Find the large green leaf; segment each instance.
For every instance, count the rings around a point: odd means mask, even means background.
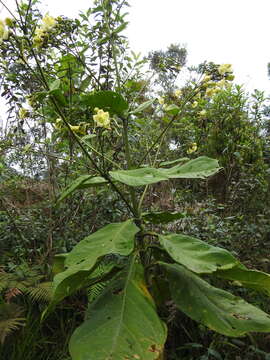
[[[175,261],[185,266],[190,270],[196,273],[212,273],[220,269],[224,270],[226,269],[230,269],[239,263],[238,262],[231,253],[224,249],[210,245],[205,242],[189,236],[181,234],[171,234],[167,235],[157,235],[161,244]]]
[[[105,110],[103,111],[108,111],[112,114],[114,113],[118,115],[121,115],[124,111],[128,109],[128,104],[122,96],[122,95],[113,91],[102,91],[94,92],[94,93],[82,96],[82,103],[89,106],[93,109],[96,107]]]
[[[156,183],[160,181],[167,180],[168,180],[168,177],[160,172],[159,169],[151,168],[146,167],[148,168],[141,168],[133,170],[127,170],[111,171],[110,174],[113,179],[128,185],[131,186],[141,186]]]
[[[224,335],[237,337],[242,336],[249,332],[270,332],[270,316],[261,310],[239,298],[223,290],[214,287],[189,270],[178,264],[171,264],[161,263],[167,270],[171,293],[173,300],[178,308],[194,320],[205,325],[211,329]]]
[[[232,280],[235,285],[242,286],[266,293],[270,297],[270,274],[263,272],[251,269],[249,269],[242,265],[239,262],[236,266],[231,269],[219,271],[216,272],[216,275],[225,279]]]
[[[162,212],[152,212],[144,213],[143,212],[142,217],[144,220],[153,224],[158,224],[162,223],[165,224],[176,220],[181,219],[186,217],[186,213],[172,212],[164,211]]]
[[[108,182],[102,177],[94,177],[90,175],[82,175],[79,177],[68,186],[62,193],[57,202],[58,203],[62,201],[69,196],[74,192],[77,190],[82,189],[89,188],[94,186],[106,184]]]
[[[114,279],[92,305],[88,308],[88,315],[86,320],[74,333],[71,338],[70,345],[70,352],[73,360],[111,360],[130,359],[152,360],[157,359],[162,351],[166,338],[166,326],[159,318],[156,312],[154,303],[146,287],[143,274],[143,268],[132,259],[129,266]]]
[[[132,251],[134,247],[134,238],[139,229],[131,220],[127,220],[126,222],[110,224],[87,237],[77,244],[67,256],[65,262],[67,269],[63,272],[56,275],[53,282],[53,305],[57,303],[67,296],[70,295],[85,285],[92,270],[98,259],[107,254],[119,254],[125,256],[129,255]]]
[[[151,99],[153,100],[149,100],[141,104],[134,110],[129,113],[131,114],[135,114],[139,113],[143,111],[147,108],[149,107],[154,103],[155,99]]]
[[[190,161],[189,161],[182,165],[180,164],[168,169],[159,169],[170,178],[199,178],[203,179],[214,174],[221,169],[219,165],[217,160],[209,158],[205,156],[202,156]]]
[[[183,165],[177,165],[171,168],[166,169],[162,168],[157,169],[148,167],[131,170],[127,170],[111,171],[110,174],[112,178],[127,185],[132,186],[140,186],[152,184],[173,178],[199,178],[203,179],[209,176],[214,174],[221,169],[218,164],[218,161],[207,157],[199,157],[199,158],[192,160],[188,162]]]

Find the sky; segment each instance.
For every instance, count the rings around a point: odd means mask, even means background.
[[[205,60],[220,63],[229,63],[233,65],[237,82],[244,85],[250,93],[255,88],[262,90],[269,96],[270,92],[270,80],[267,75],[267,65],[270,60],[269,26],[270,0],[186,0],[129,0],[130,6],[128,19],[130,23],[126,32],[133,50],[145,54],[152,50],[166,49],[172,43],[185,44],[188,51],[188,65],[197,65]],[[61,15],[75,17],[80,10],[86,10],[91,4],[92,0],[78,0],[74,1],[60,0],[42,0],[42,6],[44,10],[54,16]],[[11,6],[16,2],[13,0],[4,0],[7,5]],[[1,18],[6,15],[0,4]]]

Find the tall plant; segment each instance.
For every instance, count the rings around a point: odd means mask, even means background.
[[[79,177],[60,195],[59,202],[77,190],[100,186],[109,186],[123,202],[123,219],[119,222],[106,225],[79,242],[71,252],[57,257],[59,271],[54,280],[53,297],[44,317],[61,301],[81,289],[90,287],[89,304],[84,321],[72,335],[69,347],[73,360],[137,359],[152,360],[162,358],[167,335],[167,326],[159,315],[158,308],[168,300],[173,300],[177,308],[191,318],[215,331],[228,336],[242,336],[252,331],[270,332],[270,316],[242,299],[212,285],[210,280],[217,278],[228,280],[235,284],[270,294],[270,276],[263,272],[248,269],[229,252],[184,234],[167,234],[165,229],[159,232],[153,231],[153,224],[167,223],[181,217],[181,214],[166,212],[144,212],[144,199],[151,185],[173,179],[204,179],[218,172],[220,168],[216,160],[203,156],[191,160],[182,158],[171,161],[159,161],[159,151],[165,135],[172,125],[181,119],[186,107],[205,85],[205,79],[191,87],[182,100],[181,105],[160,103],[150,98],[142,103],[138,100],[141,89],[137,87],[137,94],[129,103],[130,91],[126,87],[132,60],[126,57],[121,33],[127,25],[123,9],[128,5],[126,1],[114,0],[98,0],[83,18],[84,23],[77,22],[78,37],[73,45],[64,49],[69,51],[62,55],[61,20],[46,15],[37,22],[32,18],[31,1],[20,5],[14,19],[2,24],[2,50],[10,46],[10,51],[21,59],[26,72],[35,78],[38,90],[31,93],[31,100],[35,101],[37,110],[43,106],[43,116],[45,121],[53,117],[53,127],[77,147],[79,156],[88,164],[88,171]],[[166,125],[156,134],[147,148],[140,148],[140,140],[144,137],[147,126],[141,119],[150,107],[163,114]],[[120,144],[121,157],[115,162],[115,151],[109,152],[110,145],[115,150],[112,138]],[[91,36],[91,43],[84,43],[84,34]],[[58,53],[46,56],[54,45]],[[148,123],[155,125],[155,111]],[[60,70],[53,57],[59,60],[60,53]],[[76,70],[71,77],[67,70]]]

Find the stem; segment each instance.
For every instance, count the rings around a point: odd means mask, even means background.
[[[125,153],[127,164],[128,169],[130,169],[132,168],[132,164],[128,139],[128,120],[123,118],[122,117],[123,125],[123,138],[125,149]],[[130,187],[130,193],[133,207],[135,214],[135,218],[136,216],[137,220],[140,220],[140,217],[138,205],[136,195],[134,188]]]
[[[152,144],[143,157],[140,162],[139,165],[141,165],[148,155],[156,145],[159,141],[166,133],[171,126],[178,117],[179,115],[181,119],[181,117],[186,104],[197,94],[196,87],[191,94],[191,95],[186,98],[181,106],[179,113],[173,116],[169,123],[167,125],[161,132]]]

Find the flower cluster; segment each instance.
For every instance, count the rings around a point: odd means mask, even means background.
[[[104,112],[104,110],[97,108],[96,108],[93,110],[97,113],[94,115],[93,114],[93,119],[97,125],[98,127],[102,127],[108,129],[110,129],[110,119],[109,112]]]
[[[24,119],[28,117],[30,113],[29,110],[22,107],[22,108],[19,109],[19,117],[20,119]]]
[[[190,148],[187,150],[187,154],[191,154],[197,151],[197,143],[193,142],[195,143],[192,143]]]
[[[230,64],[222,64],[218,67],[218,71],[220,75],[224,75],[226,73],[233,73],[232,65]]]
[[[45,36],[46,37],[48,33],[48,32],[52,30],[57,24],[57,23],[56,19],[47,14],[42,18],[42,22],[41,26],[37,27],[35,31],[35,35],[33,40],[35,45],[35,46],[40,47],[42,44]]]
[[[0,44],[4,41],[2,40],[7,40],[8,38],[9,33],[7,28],[6,27],[7,23],[5,20],[5,22],[1,20],[0,21]]]
[[[89,125],[84,122],[82,122],[77,125],[68,124],[70,128],[75,134],[80,135],[86,135],[88,126]],[[68,130],[63,121],[61,118],[57,118],[55,121],[54,125],[56,129],[62,133],[62,136],[64,133],[64,135],[68,133]]]
[[[174,96],[177,97],[177,98],[182,96],[182,91],[179,89],[178,89],[174,91]]]
[[[160,97],[158,100],[158,101],[160,105],[164,105],[165,102],[164,97]]]

